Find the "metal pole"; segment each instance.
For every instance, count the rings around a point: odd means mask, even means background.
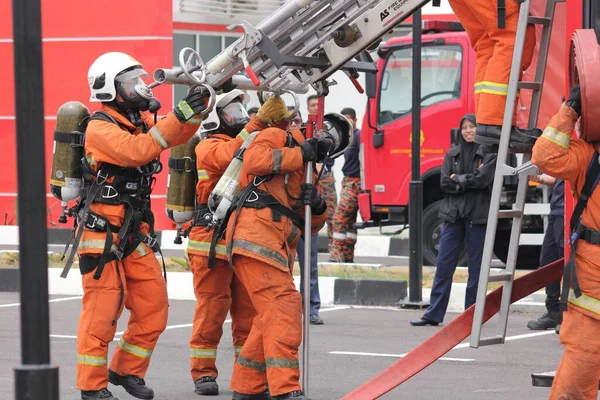
[[[303,287],[301,288],[303,293],[303,308],[304,312],[303,325],[302,367],[302,387],[305,395],[309,397],[309,345],[310,291],[310,283],[312,263],[311,257],[312,243],[312,237],[311,232],[312,228],[311,221],[312,214],[310,206],[306,204],[305,210],[304,245],[304,256]],[[309,115],[306,127],[306,139],[312,138],[314,134],[314,128],[313,123],[316,123],[316,129],[322,129],[324,117],[324,96],[318,97],[318,111],[317,115]],[[305,183],[309,184],[313,184],[313,162],[306,162]]]
[[[423,194],[420,172],[420,144],[421,92],[421,44],[422,39],[421,32],[421,10],[419,9],[413,15],[413,43],[412,47],[413,53],[412,92],[412,149],[411,153],[412,161],[412,180],[410,184],[409,219],[409,243],[410,247],[409,262],[409,302],[416,305],[422,303],[422,268],[423,264],[422,241],[423,237],[422,226]]]
[[[47,240],[46,213],[46,183],[45,162],[41,22],[41,9],[40,0],[12,0],[13,16],[14,56],[18,179],[18,204],[20,272],[21,330],[21,343],[22,365],[15,369],[15,395],[17,400],[41,399],[58,400],[59,396],[58,375],[58,367],[50,366]]]

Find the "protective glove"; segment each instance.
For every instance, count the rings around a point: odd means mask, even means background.
[[[301,197],[303,201],[303,204],[311,206],[311,210],[314,215],[322,215],[326,211],[327,207],[325,200],[320,196],[315,185],[313,184],[301,184]]]
[[[207,89],[200,87],[195,87],[190,90],[185,98],[179,102],[173,111],[176,116],[181,123],[184,123],[196,115],[206,110],[210,94]]]
[[[227,81],[215,89],[215,91],[217,95],[231,92],[231,91],[237,87],[233,82],[232,78],[229,78]]]
[[[318,153],[318,139],[313,138],[303,141],[300,145],[301,152],[302,154],[303,162],[316,161]]]
[[[332,139],[328,138],[320,138],[318,139],[317,150],[317,162],[322,163],[325,159],[331,150],[333,150],[334,143]]]
[[[580,86],[581,85],[577,84],[570,89],[569,97],[567,101],[566,105],[571,108],[580,116],[581,114],[581,93]]]

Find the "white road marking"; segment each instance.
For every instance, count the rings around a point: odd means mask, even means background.
[[[520,335],[510,336],[505,338],[505,341],[508,341],[524,339],[528,338],[548,335],[552,334],[556,334],[553,329],[548,331],[544,331],[524,334]],[[465,348],[470,347],[470,343],[461,343],[453,348],[452,350],[461,348]]]
[[[329,354],[354,355],[364,356],[383,357],[389,357],[400,358],[404,357],[408,353],[400,354],[372,353],[360,352],[330,351]],[[530,333],[506,337],[504,341],[510,341],[542,336],[553,334],[556,333],[552,330],[546,331]],[[441,357],[439,360],[464,362],[475,361],[474,359],[454,358]],[[457,349],[470,347],[470,343],[461,343],[456,346],[452,349],[450,351]]]
[[[76,296],[74,297],[60,298],[54,299],[50,299],[49,302],[61,302],[80,299],[84,296]],[[0,304],[0,308],[15,307],[17,307],[21,305],[21,303],[12,303],[10,304]]]
[[[73,339],[77,339],[77,336],[68,335],[64,335],[50,334],[52,335],[48,335],[52,338],[60,338]]]
[[[392,354],[378,353],[356,352],[335,351],[331,351],[330,354],[349,355],[367,356],[378,357],[386,357],[401,358],[407,355],[407,353],[401,354]],[[446,361],[469,362],[475,361],[475,359],[457,358],[442,357],[437,360]]]

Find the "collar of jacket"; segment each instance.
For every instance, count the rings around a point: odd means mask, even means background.
[[[120,125],[124,126],[131,132],[137,133],[141,132],[141,127],[137,127],[131,123],[131,121],[126,117],[119,113],[116,109],[105,104],[102,104],[101,110],[107,113],[113,117]],[[149,130],[152,126],[148,124],[147,112],[141,112],[141,118],[145,121],[148,126]]]

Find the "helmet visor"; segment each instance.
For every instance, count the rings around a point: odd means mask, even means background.
[[[139,94],[146,98],[152,97],[152,93],[143,80],[150,78],[147,72],[141,68],[136,68],[134,69],[120,74],[115,77],[115,81],[117,81],[119,92],[122,96],[128,99],[135,99]]]
[[[228,127],[233,127],[241,125],[245,125],[250,119],[247,112],[239,101],[235,101],[228,104],[219,111],[219,117],[223,124],[224,124]]]

